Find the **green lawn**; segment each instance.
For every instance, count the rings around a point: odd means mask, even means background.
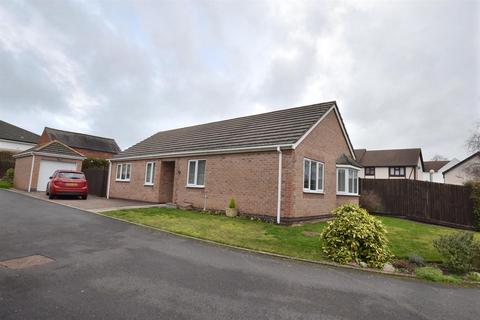
[[[3,180],[0,179],[0,189],[6,189],[11,188],[11,184],[7,181]]]
[[[103,213],[107,215],[173,232],[246,248],[270,252],[296,257],[323,261],[324,257],[321,251],[321,244],[320,233],[325,226],[324,222],[313,223],[300,226],[283,226],[242,218],[230,218],[225,216],[184,210],[161,208],[148,208],[144,209],[121,210]],[[407,257],[411,254],[418,254],[428,261],[438,261],[440,258],[430,242],[440,235],[454,231],[454,229],[430,225],[389,217],[379,217],[387,227],[391,250],[398,257]]]

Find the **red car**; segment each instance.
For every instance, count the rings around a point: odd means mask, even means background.
[[[87,199],[88,193],[88,185],[84,173],[78,171],[60,170],[56,170],[50,178],[50,180],[47,185],[46,192],[50,199],[52,199],[56,196],[64,195],[81,196],[82,199]]]

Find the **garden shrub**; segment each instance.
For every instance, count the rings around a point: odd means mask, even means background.
[[[366,262],[369,267],[382,268],[384,264],[390,261],[392,255],[388,247],[388,241],[386,235],[386,230],[381,222],[377,219],[369,214],[365,209],[361,208],[357,205],[344,205],[337,208],[333,211],[335,218],[328,222],[321,235],[323,242],[323,250],[326,255],[334,261],[344,264],[352,262],[360,263],[361,261]]]
[[[439,238],[433,241],[433,245],[444,259],[443,260],[448,270],[454,273],[466,273],[472,270],[474,261],[480,254],[480,243],[474,237],[474,233],[472,232],[464,231],[446,235],[443,235]]]
[[[107,168],[108,166],[108,162],[106,159],[96,158],[88,158],[84,160],[83,159],[82,168],[84,170],[91,168]]]
[[[228,208],[233,209],[237,208],[236,207],[236,202],[234,198],[231,198],[229,201],[229,203]]]
[[[413,263],[419,266],[423,266],[425,265],[425,261],[424,258],[418,255],[413,254],[408,257],[409,262]]]
[[[365,208],[368,212],[379,212],[383,211],[383,208],[382,201],[378,194],[371,190],[369,190],[361,194],[360,201],[360,203],[361,207]]]
[[[435,267],[424,267],[416,269],[415,273],[417,277],[428,280],[436,282],[441,282],[458,283],[456,284],[461,283],[461,279],[452,276],[446,275],[443,274],[441,270]]]
[[[3,178],[3,180],[9,182],[11,184],[13,183],[14,175],[14,169],[12,168],[8,168],[10,169],[7,169]]]
[[[473,202],[474,208],[473,206],[473,211],[475,223],[476,228],[480,228],[480,182],[470,182],[465,185],[471,187],[472,191],[471,192],[471,198]]]
[[[467,279],[471,281],[473,281],[480,282],[480,273],[476,272],[471,272],[467,275]]]

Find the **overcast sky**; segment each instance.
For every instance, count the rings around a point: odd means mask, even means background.
[[[460,158],[466,156],[465,141],[480,116],[480,1],[329,2],[325,1],[181,1],[7,1],[0,1],[0,119],[38,133],[46,126],[115,138],[123,149],[158,131],[244,115],[336,99],[355,148],[395,148],[422,147],[425,160],[436,154]]]

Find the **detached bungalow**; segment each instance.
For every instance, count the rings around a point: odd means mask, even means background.
[[[109,180],[107,197],[140,200],[159,203],[175,203],[179,205],[190,205],[196,208],[224,210],[230,198],[235,198],[240,212],[285,223],[326,217],[336,206],[347,203],[358,203],[358,174],[360,166],[355,160],[355,154],[335,101],[317,104],[254,115],[178,129],[160,132],[116,155],[110,161]]]

